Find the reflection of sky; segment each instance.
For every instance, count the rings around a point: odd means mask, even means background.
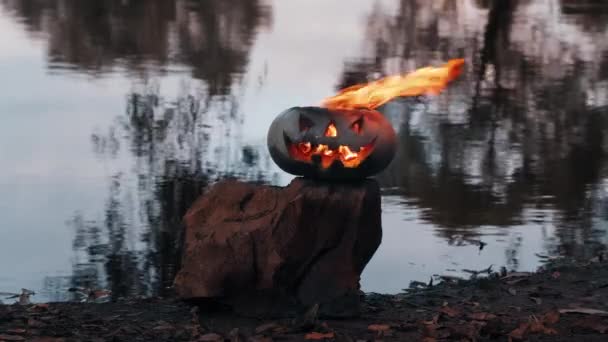
[[[487,227],[481,229],[485,235],[478,239],[488,244],[480,252],[478,246],[471,244],[463,246],[449,246],[445,239],[436,237],[437,231],[427,223],[422,222],[418,216],[418,210],[403,202],[402,198],[394,196],[384,196],[382,203],[383,238],[381,246],[366,268],[362,276],[362,289],[366,291],[394,293],[408,287],[409,282],[414,280],[427,282],[434,274],[462,276],[461,269],[481,270],[493,265],[493,270],[498,271],[502,265],[507,264],[506,252],[518,237],[522,237],[521,245],[516,249],[520,270],[532,270],[539,266],[535,254],[544,247],[540,227],[531,225],[497,228]]]
[[[44,45],[27,40],[24,34],[4,17],[0,15],[0,30],[3,36],[0,57],[0,92],[4,95],[0,105],[1,122],[0,127],[0,194],[0,227],[0,291],[15,291],[22,287],[39,289],[44,276],[70,272],[71,267],[69,261],[72,254],[71,242],[72,234],[64,223],[78,209],[95,214],[103,205],[105,194],[105,176],[103,170],[94,160],[89,142],[90,132],[95,124],[108,124],[103,115],[121,110],[122,103],[115,100],[116,96],[124,96],[121,90],[98,83],[78,82],[69,79],[48,77],[45,68]]]
[[[91,219],[103,219],[103,210],[108,193],[107,178],[119,170],[129,174],[132,162],[125,152],[115,161],[100,160],[92,154],[91,134],[99,129],[104,133],[116,117],[123,114],[125,109],[125,96],[131,88],[132,81],[118,74],[110,74],[99,80],[76,75],[49,75],[45,60],[46,46],[40,41],[30,40],[19,26],[0,11],[0,67],[2,100],[0,106],[0,226],[0,291],[16,291],[22,287],[39,290],[43,277],[71,273],[73,231],[65,224],[77,211]],[[247,80],[249,84],[241,109],[245,115],[244,142],[263,143],[267,127],[278,113],[294,105],[314,105],[333,93],[345,60],[359,55],[363,49],[364,21],[375,2],[364,0],[349,1],[297,0],[273,2],[273,31],[260,33],[251,54]],[[481,239],[489,245],[480,253],[476,246],[455,247],[447,244],[445,238],[438,237],[436,227],[421,221],[417,210],[400,202],[397,198],[385,197],[383,203],[384,236],[382,245],[363,274],[363,290],[376,292],[397,291],[407,286],[410,280],[427,280],[433,273],[444,273],[446,268],[482,269],[490,265],[503,265],[506,261],[505,251],[514,237],[523,235],[523,243],[519,250],[520,269],[532,269],[536,264],[533,252],[542,250],[539,226],[516,227],[502,231],[506,236],[489,236]],[[175,97],[181,76],[160,78],[161,94],[168,99]],[[267,66],[268,73],[261,88],[256,84]],[[284,173],[280,183],[287,183],[292,178]],[[484,232],[492,234],[499,232],[488,227]],[[398,2],[382,1],[386,5]]]
[[[374,3],[367,0],[348,1],[347,10],[344,2],[318,0],[314,1],[273,1],[273,28],[271,34],[260,34],[252,51],[249,76],[256,76],[262,73],[264,65],[268,65],[267,85],[258,91],[250,91],[243,107],[246,114],[246,137],[255,139],[264,135],[267,128],[276,115],[290,107],[295,106],[318,105],[322,99],[336,92],[335,87],[345,59],[352,58],[359,55],[362,49],[363,36],[365,29],[365,17]]]
[[[121,158],[117,161],[102,161],[93,156],[90,136],[95,130],[105,131],[115,117],[124,113],[125,95],[133,86],[129,80],[119,74],[110,74],[101,79],[93,79],[79,75],[50,75],[46,68],[46,46],[42,40],[31,40],[20,26],[4,13],[0,13],[0,30],[2,37],[0,60],[0,89],[4,99],[0,103],[0,165],[4,166],[0,174],[0,193],[11,196],[0,196],[0,212],[2,231],[0,243],[0,291],[16,291],[22,287],[39,289],[44,276],[70,273],[71,267],[73,231],[65,223],[78,211],[86,217],[101,220],[107,195],[107,178],[117,170],[128,171],[129,161]],[[334,86],[344,59],[357,54],[363,31],[364,15],[369,11],[370,3],[366,0],[349,2],[349,16],[343,16],[343,4],[308,1],[293,3],[277,2],[275,6],[273,31],[269,34],[262,33],[252,53],[249,77],[253,81],[268,64],[267,87],[262,87],[259,92],[249,91],[242,107],[246,117],[244,139],[262,143],[268,126],[279,112],[291,106],[315,104],[335,90]],[[169,99],[175,95],[179,80],[173,77],[160,79],[161,94]]]

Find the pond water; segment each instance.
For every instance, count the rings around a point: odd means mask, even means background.
[[[263,1],[259,0],[78,1],[0,0],[0,166],[0,291],[36,290],[36,301],[69,300],[66,288],[73,285],[109,288],[118,296],[164,294],[174,275],[177,252],[174,243],[182,215],[205,185],[226,177],[283,185],[293,178],[273,165],[265,146],[266,129],[277,114],[295,105],[315,105],[344,86],[457,58],[466,59],[465,73],[440,96],[392,101],[381,109],[399,133],[398,155],[386,171],[377,176],[382,192],[384,241],[362,276],[363,291],[396,293],[414,280],[427,281],[435,274],[465,276],[462,269],[505,268],[522,271],[533,270],[548,257],[588,258],[606,247],[608,226],[608,6],[604,1],[528,0],[475,1],[471,0],[420,1],[318,0]]]

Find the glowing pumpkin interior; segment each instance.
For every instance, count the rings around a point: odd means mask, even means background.
[[[375,139],[369,143],[358,148],[353,148],[346,145],[337,145],[337,148],[331,148],[329,144],[316,144],[309,141],[293,143],[286,137],[286,144],[288,147],[289,153],[292,158],[299,161],[310,163],[317,157],[320,161],[320,167],[326,169],[330,167],[334,162],[338,161],[346,168],[357,168],[370,155],[374,148]],[[330,122],[325,130],[324,136],[328,138],[340,139],[340,133],[334,123]],[[363,122],[363,117],[353,123],[350,127],[353,132],[358,135],[361,134],[361,130]],[[310,123],[300,119],[300,132],[305,133],[310,127]]]

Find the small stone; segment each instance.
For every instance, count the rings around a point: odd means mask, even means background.
[[[217,342],[224,341],[223,337],[221,335],[214,333],[209,333],[203,335],[198,338],[198,341],[205,342]]]
[[[167,322],[161,321],[156,323],[159,324],[153,328],[151,329],[155,331],[160,331],[175,330],[175,327]]]
[[[286,332],[286,328],[278,324],[273,322],[274,323],[269,323],[258,326],[255,330],[255,334],[262,335],[262,334],[266,334],[281,333]]]
[[[16,328],[18,329],[11,329],[7,330],[7,333],[12,334],[21,335],[26,333],[26,329]]]
[[[257,335],[249,338],[248,342],[273,342],[273,339],[270,337]]]
[[[50,337],[36,337],[34,338],[28,339],[28,342],[66,342],[66,339],[64,338]],[[99,340],[92,339],[91,342],[105,342],[105,340],[97,341]]]

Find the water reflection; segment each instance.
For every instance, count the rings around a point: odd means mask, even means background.
[[[237,178],[252,182],[271,183],[273,174],[269,167],[271,162],[265,152],[265,146],[253,146],[241,143],[238,137],[243,124],[236,98],[209,99],[207,91],[193,92],[185,87],[176,101],[167,101],[158,94],[158,87],[146,84],[142,93],[136,92],[128,94],[126,115],[118,117],[107,135],[93,134],[94,149],[102,157],[118,158],[118,146],[126,146],[134,158],[133,175],[117,174],[112,177],[103,222],[88,222],[76,214],[72,223],[76,233],[73,245],[81,261],[76,265],[97,271],[93,277],[74,276],[74,287],[107,287],[116,296],[166,294],[171,285],[180,260],[181,227],[183,215],[208,183],[225,178]]]
[[[460,82],[440,102],[392,104],[384,110],[395,117],[400,129],[401,149],[396,161],[380,179],[382,185],[397,192],[422,209],[424,218],[440,227],[438,233],[448,238],[459,234],[476,235],[480,226],[512,226],[526,221],[530,212],[548,209],[559,210],[554,224],[559,227],[554,247],[567,255],[583,257],[594,252],[589,243],[597,241],[598,229],[605,235],[604,225],[597,226],[590,221],[606,198],[602,181],[606,170],[606,144],[608,104],[608,76],[604,70],[608,64],[608,43],[604,38],[607,21],[600,21],[595,14],[595,8],[606,8],[605,2],[591,1],[573,12],[574,3],[568,1],[569,11],[555,3],[510,0],[481,2],[449,1],[441,5],[412,1],[401,1],[397,15],[385,15],[374,11],[368,22],[365,57],[346,63],[340,86],[348,85],[370,77],[372,72],[385,74],[427,64],[429,60],[445,60],[457,56],[473,62]],[[593,17],[592,26],[586,17]]]
[[[311,26],[310,31],[324,31],[313,38],[335,35],[339,40],[358,40],[341,46],[329,38],[318,45],[324,59],[332,59],[331,48],[363,44],[360,54],[346,60],[332,61],[317,70],[300,70],[291,50],[294,39],[308,38],[307,27],[274,39],[276,51],[267,51],[280,62],[262,68],[293,72],[269,87],[274,98],[256,109],[278,113],[281,109],[268,102],[299,105],[304,93],[318,91],[326,86],[320,80],[333,63],[344,67],[336,71],[336,88],[458,57],[467,59],[467,72],[440,97],[398,100],[381,108],[399,130],[399,154],[388,170],[377,178],[384,189],[385,239],[369,274],[380,291],[386,283],[400,282],[396,289],[407,285],[407,276],[425,281],[430,273],[409,273],[402,279],[395,275],[408,262],[436,264],[434,270],[457,266],[434,251],[457,255],[452,247],[475,245],[461,255],[471,258],[493,248],[500,249],[500,262],[516,270],[526,256],[526,237],[544,245],[534,251],[586,258],[605,246],[608,214],[606,143],[608,104],[608,7],[604,1],[456,0],[434,1],[390,0],[365,3],[366,13],[361,37],[348,26],[334,25],[345,18],[334,16],[323,26]],[[264,146],[244,141],[246,91],[261,84],[246,84],[245,76],[260,30],[272,30],[274,9],[288,5],[254,0],[188,0],[154,1],[0,0],[1,8],[19,21],[30,35],[46,44],[47,70],[64,75],[85,74],[100,79],[126,73],[133,81],[132,90],[125,90],[123,113],[90,136],[94,153],[104,166],[119,164],[118,171],[111,167],[101,219],[76,210],[68,225],[74,230],[72,276],[48,277],[45,282],[49,298],[64,300],[68,294],[57,292],[66,286],[110,288],[116,296],[166,293],[178,264],[181,216],[208,183],[232,176],[256,182],[280,183]],[[155,76],[182,74],[191,76],[174,95],[163,93]],[[420,249],[403,245],[412,235],[421,240]],[[497,236],[494,246],[485,247],[482,237]],[[384,262],[391,272],[379,273],[375,261]],[[318,55],[314,49],[300,47],[298,51]],[[249,132],[262,138],[265,131]],[[285,91],[287,83],[298,89]],[[270,39],[261,49],[273,46]],[[312,59],[311,68],[321,59]]]
[[[258,0],[214,0],[208,1],[186,0],[174,0],[157,2],[120,0],[86,2],[75,0],[42,1],[38,0],[2,0],[2,5],[18,18],[34,36],[44,37],[48,44],[48,66],[51,71],[66,69],[97,75],[102,75],[120,68],[138,76],[165,71],[171,66],[187,66],[191,71],[192,76],[205,81],[211,95],[227,94],[234,78],[243,73],[248,60],[249,52],[257,32],[260,28],[270,28],[272,21],[270,6]]]
[[[164,294],[172,282],[179,259],[179,227],[184,213],[208,182],[227,177],[235,177],[264,183],[273,174],[264,170],[271,163],[260,147],[243,144],[239,138],[243,123],[243,114],[239,107],[242,84],[241,80],[255,36],[260,28],[271,27],[271,7],[258,1],[205,1],[183,0],[155,2],[133,1],[100,1],[92,3],[66,0],[52,1],[5,1],[1,4],[23,22],[29,32],[48,41],[48,68],[52,71],[68,70],[99,76],[120,69],[142,78],[165,72],[169,66],[188,66],[194,78],[202,80],[203,87],[195,88],[184,83],[177,99],[163,99],[157,83],[145,82],[127,95],[125,115],[119,116],[108,130],[92,134],[91,139],[94,152],[102,159],[120,159],[122,154],[130,154],[133,165],[129,174],[117,173],[111,177],[103,220],[92,220],[77,212],[69,223],[75,234],[73,242],[75,256],[70,286],[87,288],[106,287],[116,296]],[[67,281],[62,277],[48,277],[44,286],[50,299],[65,299],[66,293],[57,289]]]

